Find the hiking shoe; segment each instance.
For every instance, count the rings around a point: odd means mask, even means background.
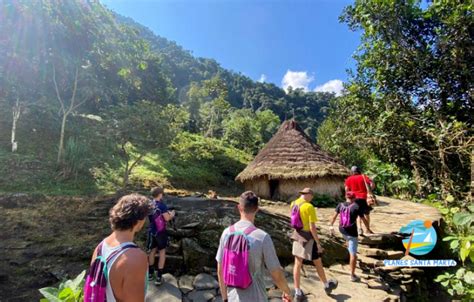
[[[360,281],[360,277],[359,277],[355,275],[351,275],[350,278],[352,282],[356,282]]]
[[[156,278],[154,284],[157,285],[161,285],[163,283],[163,279],[161,275],[160,277],[157,273]]]
[[[327,295],[331,294],[332,291],[337,288],[338,284],[338,281],[333,279],[330,279],[328,282],[328,286],[324,288],[325,291]]]
[[[294,300],[296,302],[300,302],[304,301],[305,296],[304,295],[302,292],[300,295],[299,295],[295,293]]]

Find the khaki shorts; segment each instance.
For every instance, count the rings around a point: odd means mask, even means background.
[[[293,255],[295,256],[303,259],[312,261],[317,259],[320,258],[320,255],[317,248],[317,243],[316,245],[314,239],[312,239],[307,242],[304,245],[297,241],[293,241],[292,252]]]

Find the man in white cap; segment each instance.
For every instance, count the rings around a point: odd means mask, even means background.
[[[315,224],[317,220],[316,210],[311,203],[314,195],[313,191],[309,188],[306,188],[299,192],[302,195],[298,199],[291,203],[291,210],[294,206],[299,207],[299,213],[303,227],[300,231],[295,229],[291,237],[293,241],[292,253],[295,257],[295,263],[293,272],[294,276],[295,294],[295,301],[304,301],[304,295],[300,287],[300,274],[303,263],[303,260],[308,260],[313,262],[316,268],[318,276],[323,283],[325,291],[328,295],[336,288],[338,284],[337,280],[327,280],[322,263],[321,257],[323,250],[317,233],[317,229]]]

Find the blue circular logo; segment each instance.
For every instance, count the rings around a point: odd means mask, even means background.
[[[410,254],[417,255],[425,255],[432,251],[436,245],[437,239],[437,234],[433,226],[431,221],[415,220],[404,226],[400,229],[400,233],[403,233],[407,235],[407,238],[403,239],[403,245],[407,251],[408,250]]]

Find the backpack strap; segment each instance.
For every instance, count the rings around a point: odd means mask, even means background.
[[[103,241],[101,241],[97,247],[97,250],[96,257],[98,257],[102,255],[102,251]]]
[[[368,178],[368,176],[364,175],[363,173],[362,176],[365,186],[367,193],[372,193],[372,191],[370,187],[367,182],[366,177]]]
[[[257,229],[254,225],[252,225],[250,226],[244,230],[244,234],[248,236],[249,235],[254,231]]]
[[[130,248],[135,248],[138,246],[134,244],[127,244],[125,245],[111,253],[107,258],[106,261],[107,263],[116,256],[120,253]]]
[[[257,229],[254,225],[252,225],[248,227],[242,232],[247,236]],[[235,226],[233,225],[232,224],[229,228],[230,233],[234,233],[236,230],[235,231]]]

